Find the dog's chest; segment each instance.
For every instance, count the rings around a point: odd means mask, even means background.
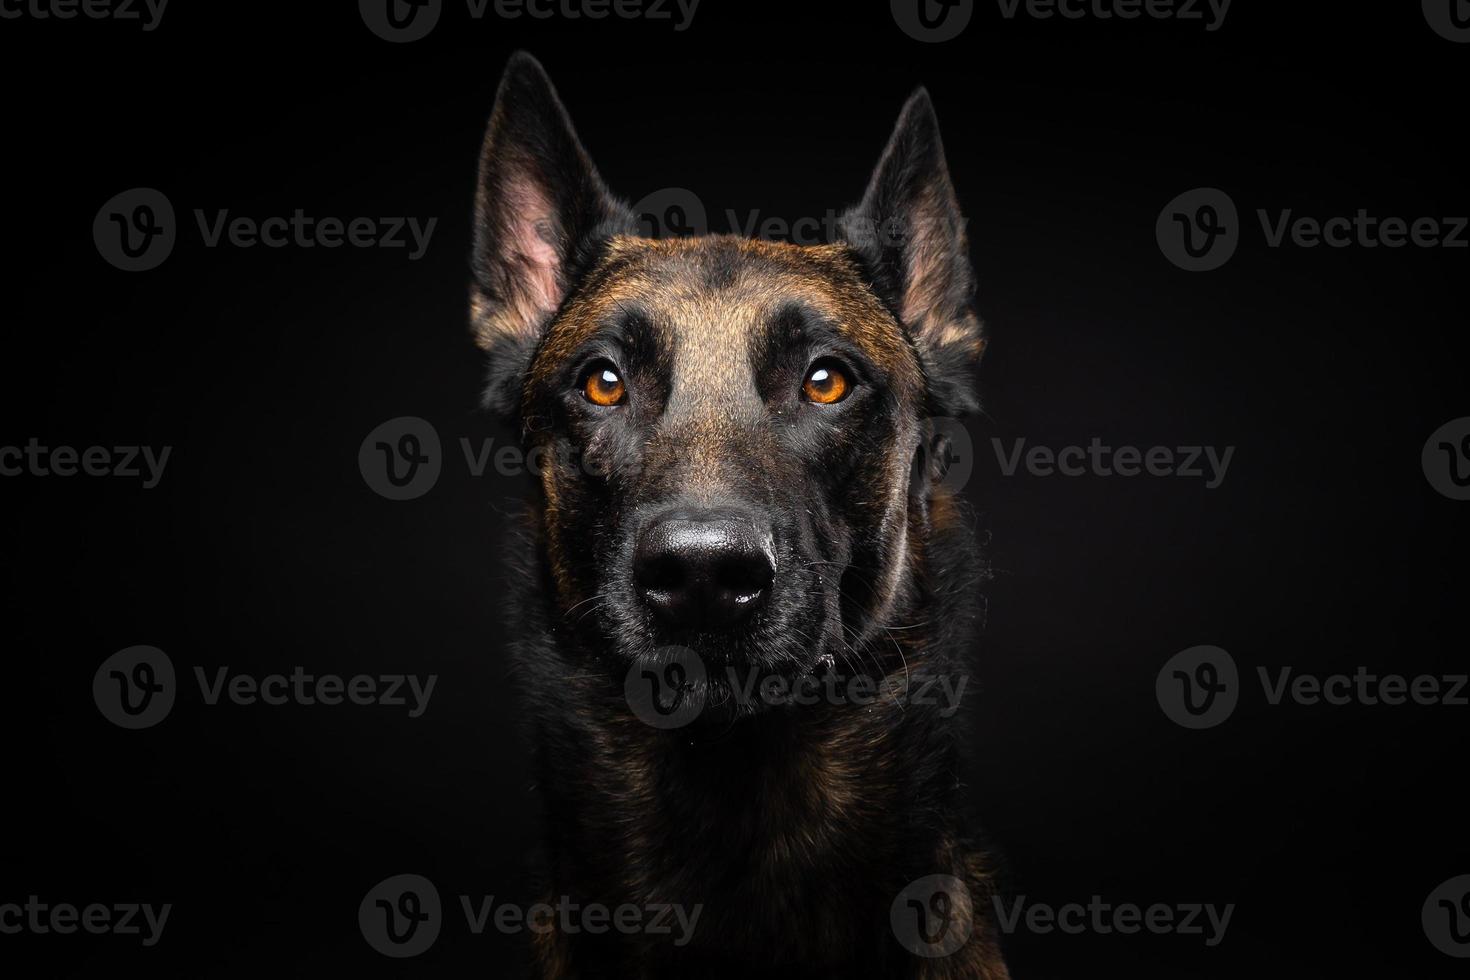
[[[883,887],[895,862],[918,841],[906,841],[906,770],[896,757],[894,719],[877,713],[850,713],[816,723],[782,724],[710,741],[667,738],[668,733],[609,732],[593,741],[609,749],[584,789],[593,795],[582,808],[574,863],[594,889],[616,891],[619,900],[702,907],[693,945],[721,956],[738,955],[741,949],[764,949],[801,963],[832,950],[852,950],[870,941],[888,912]]]

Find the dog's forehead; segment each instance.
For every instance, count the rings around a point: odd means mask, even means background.
[[[674,354],[677,373],[692,382],[728,373],[732,365],[750,363],[752,350],[783,311],[798,306],[829,325],[904,388],[921,386],[917,358],[901,327],[862,280],[847,250],[839,246],[803,246],[722,236],[661,240],[622,237],[612,240],[605,255],[552,328],[542,349],[543,358],[558,363],[617,318],[633,312],[663,334]]]

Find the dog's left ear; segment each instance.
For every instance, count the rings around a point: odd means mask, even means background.
[[[579,140],[547,74],[536,59],[522,51],[512,55],[500,83],[481,155],[477,196],[471,299],[471,324],[475,342],[491,356],[491,378],[486,402],[507,414],[515,409],[521,379],[542,333],[578,279],[595,258],[598,244],[615,234],[632,233],[637,219],[609,193]]]
[[[971,374],[985,346],[981,325],[971,308],[974,286],[965,225],[947,168],[936,114],[927,91],[921,87],[908,99],[860,203],[842,216],[839,227],[845,240],[861,259],[879,293],[889,302],[918,347],[930,380],[930,395],[938,412],[960,414],[979,408]]]

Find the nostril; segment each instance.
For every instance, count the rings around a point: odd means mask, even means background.
[[[688,578],[686,567],[678,555],[671,553],[662,553],[643,558],[636,562],[635,577],[638,585],[644,590],[658,592],[676,592],[684,586]]]
[[[736,601],[745,602],[752,600],[769,588],[775,575],[770,561],[764,553],[758,551],[726,556],[725,560],[719,563],[715,573],[715,582],[718,589],[727,590],[736,597]]]

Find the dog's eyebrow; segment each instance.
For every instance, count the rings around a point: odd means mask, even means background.
[[[851,343],[835,321],[821,311],[802,301],[791,300],[782,304],[769,319],[765,331],[765,344],[768,350],[790,347],[806,341],[819,339],[838,342],[847,347]]]
[[[642,309],[631,304],[619,303],[603,316],[583,329],[577,347],[581,348],[592,344],[612,342],[623,348],[636,347],[650,338],[652,332],[648,317]]]
[[[655,363],[664,360],[667,355],[666,346],[647,311],[640,306],[630,303],[620,303],[606,316],[586,338],[580,347],[584,348],[588,345],[614,343],[624,351],[631,360],[643,363]]]

